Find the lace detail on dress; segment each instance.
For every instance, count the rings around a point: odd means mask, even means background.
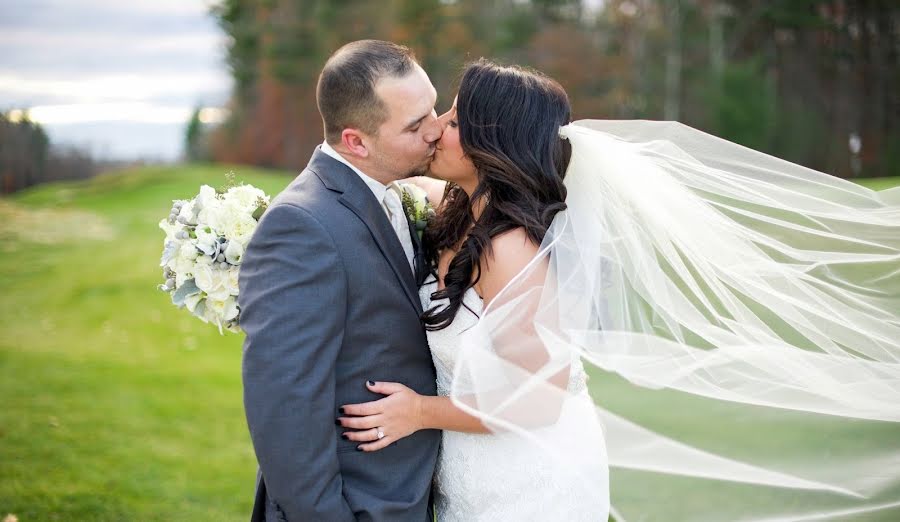
[[[592,456],[597,461],[590,484],[571,470],[560,466],[551,456],[536,449],[532,443],[513,433],[478,434],[444,431],[434,482],[437,522],[459,522],[513,520],[565,520],[570,521],[605,520],[608,509],[608,489],[597,485],[608,484],[605,453]],[[476,324],[483,310],[483,302],[472,288],[464,294],[463,303],[451,324],[443,330],[428,332],[428,339],[437,375],[438,395],[449,396],[461,334]],[[585,374],[582,364],[578,360],[570,373],[569,390],[573,393],[587,393]],[[432,307],[431,295],[438,286],[433,278],[419,290],[424,310]],[[585,413],[563,409],[558,425],[542,429],[553,430],[569,421],[575,422]]]

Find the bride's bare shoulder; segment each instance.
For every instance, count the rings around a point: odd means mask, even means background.
[[[539,245],[535,244],[527,235],[524,228],[519,227],[500,234],[491,239],[491,254],[483,256],[480,263],[481,273],[476,289],[487,304],[517,275],[523,271],[536,256],[539,250]]]

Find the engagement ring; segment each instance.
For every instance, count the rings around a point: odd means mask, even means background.
[[[379,440],[383,438],[385,435],[383,431],[379,428],[377,432],[377,437]]]

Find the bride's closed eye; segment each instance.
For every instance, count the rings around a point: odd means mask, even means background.
[[[458,124],[456,120],[452,119],[450,121],[449,119],[448,125],[453,128],[457,128],[458,126]]]

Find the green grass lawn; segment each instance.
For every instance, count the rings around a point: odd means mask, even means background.
[[[0,384],[0,518],[14,512],[21,522],[43,520],[244,520],[250,512],[256,468],[242,409],[240,374],[241,336],[224,335],[170,305],[167,294],[157,291],[162,233],[157,226],[175,197],[193,196],[202,182],[221,186],[226,166],[193,166],[177,168],[150,168],[98,177],[88,182],[40,187],[0,202]],[[291,177],[242,167],[234,169],[241,180],[277,194]]]
[[[222,185],[227,166],[152,167],[102,176],[86,182],[43,186],[0,201],[0,510],[0,520],[8,513],[16,514],[21,522],[55,520],[245,520],[250,511],[256,468],[242,409],[240,374],[240,335],[224,335],[171,305],[167,295],[154,289],[160,281],[159,258],[163,236],[156,223],[167,214],[172,198],[193,196],[200,184]],[[275,194],[289,182],[291,175],[235,166],[238,179]],[[886,186],[894,180],[874,182]]]

